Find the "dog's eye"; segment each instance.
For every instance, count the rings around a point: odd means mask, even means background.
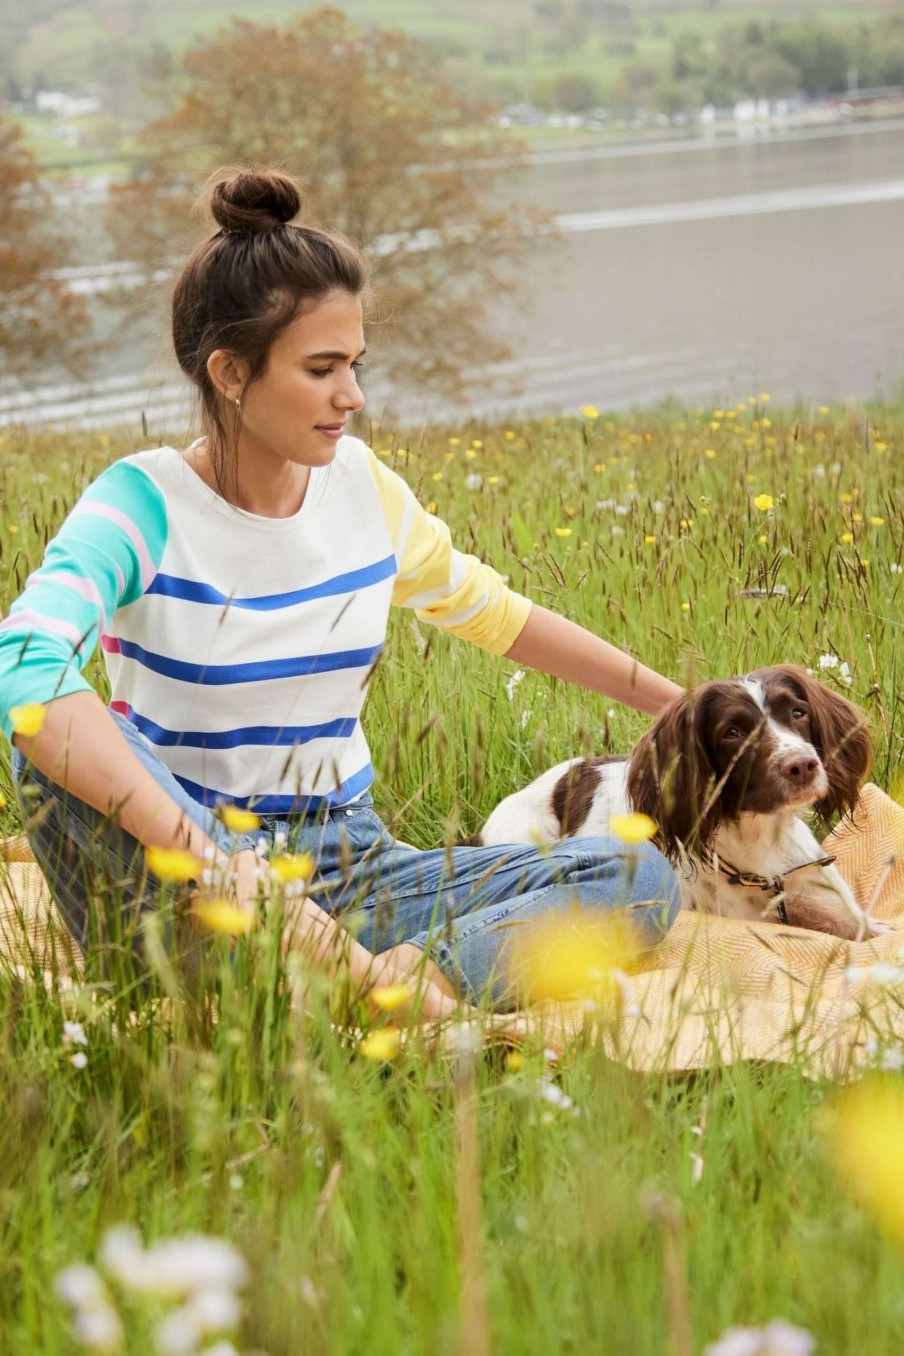
[[[739,739],[741,736],[741,730],[735,725],[731,725],[724,730],[723,738],[733,740]]]
[[[794,707],[791,712],[792,719],[802,719],[806,717],[807,713],[805,709],[800,707]]]

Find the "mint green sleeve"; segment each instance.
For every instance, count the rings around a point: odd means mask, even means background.
[[[125,460],[112,465],[85,491],[47,547],[42,565],[29,576],[24,590],[0,625],[0,723],[7,738],[12,739],[11,709],[30,703],[45,704],[53,699],[91,688],[82,672],[116,610],[136,600],[153,584],[166,544],[167,520],[164,493],[145,471]]]

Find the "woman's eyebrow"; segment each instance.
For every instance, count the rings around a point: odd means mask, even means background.
[[[313,354],[306,355],[309,360],[347,360],[349,356],[345,351],[324,351]],[[359,359],[367,353],[366,345],[357,356]]]

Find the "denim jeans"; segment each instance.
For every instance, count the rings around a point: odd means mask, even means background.
[[[374,954],[405,941],[423,949],[470,1002],[486,996],[498,1007],[514,1001],[506,964],[515,926],[579,908],[605,914],[623,911],[642,946],[660,941],[672,923],[681,903],[677,879],[665,858],[647,843],[629,849],[612,837],[568,838],[549,848],[520,845],[417,850],[396,841],[375,812],[369,794],[348,805],[310,816],[262,817],[260,829],[248,834],[231,834],[213,813],[186,794],[149,742],[124,716],[112,714],[134,753],[173,801],[227,853],[261,845],[314,856],[317,903],[352,925],[358,941]],[[87,882],[100,878],[117,887],[116,899],[139,908],[152,905],[154,899],[137,895],[144,849],[112,821],[41,776],[13,749],[13,771],[26,813],[29,840],[66,924],[83,947],[91,939],[91,902],[98,894]]]

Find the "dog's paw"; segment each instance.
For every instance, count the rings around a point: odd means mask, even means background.
[[[895,930],[893,924],[880,920],[876,919],[867,914],[864,919],[865,927],[865,934],[867,937],[884,935]]]

